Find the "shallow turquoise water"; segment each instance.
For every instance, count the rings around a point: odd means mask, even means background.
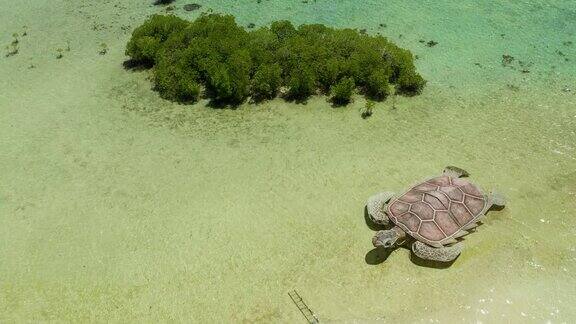
[[[256,107],[245,105],[236,110],[212,110],[202,105],[180,106],[159,99],[143,73],[130,73],[121,68],[124,46],[131,30],[152,13],[162,10],[140,1],[34,1],[0,5],[0,42],[9,44],[13,32],[27,31],[17,55],[0,59],[0,244],[0,318],[5,321],[67,321],[296,322],[304,320],[286,293],[296,288],[323,322],[572,322],[576,318],[574,288],[576,180],[576,7],[572,1],[485,1],[481,5],[474,2],[338,1],[202,1],[203,9],[234,14],[242,25],[288,19],[298,23],[317,22],[339,27],[366,28],[369,33],[381,32],[419,56],[418,67],[430,84],[420,97],[393,100],[377,105],[373,118],[360,119],[361,97],[344,109],[332,109],[324,98],[313,98],[306,107],[276,100]],[[508,196],[509,205],[502,211],[489,214],[484,225],[466,239],[463,255],[448,269],[429,268],[412,262],[408,250],[398,249],[384,261],[381,254],[371,251],[372,230],[365,225],[362,208],[366,197],[382,189],[398,191],[420,179],[438,172],[447,164],[462,166],[482,188],[498,188]],[[193,19],[200,12],[184,12],[178,0],[176,13]],[[502,54],[516,58],[511,66],[502,67]],[[62,59],[54,59],[58,49],[69,46]],[[97,54],[103,41],[110,51],[104,56]],[[420,40],[439,42],[428,48]]]

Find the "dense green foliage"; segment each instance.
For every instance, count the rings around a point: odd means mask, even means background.
[[[336,83],[331,89],[332,96],[332,100],[337,104],[345,104],[349,102],[352,96],[353,92],[355,88],[355,83],[353,79],[348,77],[341,80]]]
[[[285,93],[289,98],[304,99],[317,92],[330,93],[334,102],[341,104],[349,102],[355,89],[374,99],[381,100],[388,96],[394,84],[398,93],[411,95],[419,93],[425,85],[423,78],[416,72],[411,53],[394,45],[382,36],[370,36],[351,29],[338,30],[317,24],[295,27],[288,21],[273,22],[270,27],[264,27],[249,32],[236,24],[234,17],[212,14],[201,16],[192,23],[174,16],[154,15],[134,31],[125,51],[132,60],[154,65],[154,87],[165,98],[178,101],[196,101],[203,88],[207,96],[218,102],[236,104],[240,103],[250,96],[257,100],[274,98],[282,88],[286,89]]]
[[[184,29],[188,24],[186,21],[174,16],[170,16],[154,15],[141,26],[134,30],[132,37],[127,46],[126,53],[133,59],[138,61],[155,62],[159,51],[166,40],[176,31]]]
[[[253,96],[257,99],[270,99],[276,96],[278,90],[282,83],[282,71],[281,67],[277,64],[265,64],[260,65],[257,69],[252,79],[251,92]]]

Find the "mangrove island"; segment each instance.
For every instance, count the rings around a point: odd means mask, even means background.
[[[287,99],[302,100],[316,93],[329,95],[334,104],[347,104],[355,90],[373,100],[383,100],[391,93],[414,95],[420,93],[426,82],[416,71],[413,56],[410,51],[400,48],[381,35],[374,36],[351,29],[337,29],[318,24],[305,24],[296,28],[290,21],[275,21],[268,27],[247,30],[237,24],[232,15],[207,14],[191,22],[172,15],[153,15],[133,32],[125,52],[131,61],[152,67],[154,88],[165,99],[181,102],[196,102],[201,94],[218,103],[238,105],[250,97],[255,101],[271,99],[280,94]]]

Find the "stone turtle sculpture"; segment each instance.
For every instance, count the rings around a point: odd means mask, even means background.
[[[463,178],[469,175],[465,170],[451,166],[447,166],[442,175],[428,179],[412,187],[401,195],[397,196],[391,192],[383,192],[370,197],[367,203],[368,216],[374,223],[386,226],[392,225],[391,229],[378,231],[372,240],[374,247],[393,248],[402,245],[410,245],[414,254],[423,259],[442,262],[450,262],[457,258],[463,248],[463,243],[456,239],[469,233],[468,230],[475,228],[488,210],[495,206],[504,207],[505,203],[504,197],[494,191],[486,195],[478,186]]]

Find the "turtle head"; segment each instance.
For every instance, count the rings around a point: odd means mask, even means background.
[[[389,230],[384,230],[378,231],[375,235],[372,240],[373,245],[376,247],[392,248],[403,236],[394,228]]]

